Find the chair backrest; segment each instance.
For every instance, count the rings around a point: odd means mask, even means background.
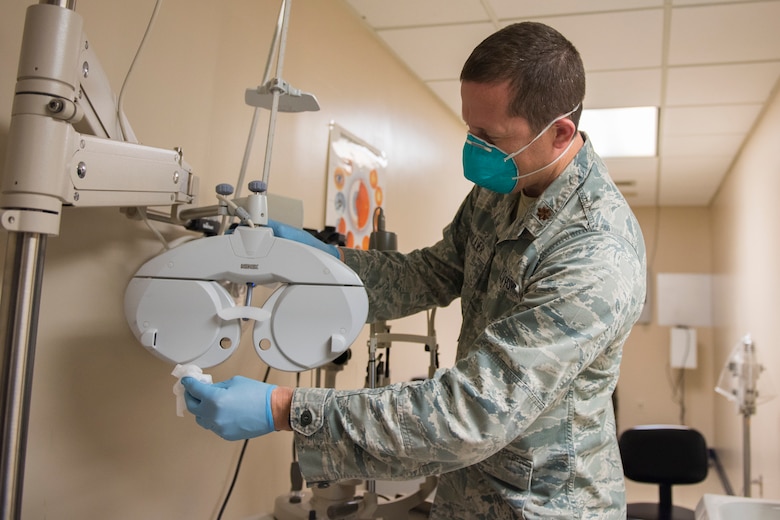
[[[675,425],[649,425],[635,427],[625,431],[620,436],[619,445],[625,476],[633,481],[666,485],[699,483],[706,478],[708,470],[708,455],[706,442],[701,433],[694,429]]]

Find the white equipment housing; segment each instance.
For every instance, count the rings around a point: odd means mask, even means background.
[[[322,365],[340,356],[356,338],[365,323],[368,310],[368,300],[362,283],[356,274],[339,260],[317,249],[292,241],[275,237],[270,227],[239,227],[231,234],[198,239],[181,245],[146,262],[133,277],[125,293],[125,314],[130,327],[142,345],[159,357],[172,363],[193,363],[202,367],[214,366],[228,358],[239,345],[243,320],[254,320],[253,341],[257,354],[268,366],[285,371],[305,371]],[[220,281],[254,285],[280,285],[261,307],[238,305]]]

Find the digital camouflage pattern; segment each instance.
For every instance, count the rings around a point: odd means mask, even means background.
[[[523,215],[517,216],[518,195],[502,195],[475,186],[436,245],[409,253],[345,250],[345,262],[361,276],[370,295],[370,320],[390,320],[461,298],[462,321],[455,366],[437,371],[434,379],[362,390],[296,389],[291,416],[301,468],[308,483],[354,478],[407,479],[428,475],[441,475],[431,517],[439,519],[484,519],[625,518],[625,493],[611,397],[617,382],[623,345],[642,308],[645,295],[645,252],[640,228],[628,206],[587,139],[573,161]]]

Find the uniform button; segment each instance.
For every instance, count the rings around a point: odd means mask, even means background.
[[[303,411],[300,417],[300,421],[303,426],[307,426],[311,424],[312,420],[312,415],[310,411],[308,410],[304,410],[306,411]]]

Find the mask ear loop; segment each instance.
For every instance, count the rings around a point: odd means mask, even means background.
[[[567,147],[552,161],[546,165],[531,172],[512,177],[512,179],[517,180],[534,175],[552,166],[564,157],[574,143],[574,138],[576,134],[573,134]],[[554,119],[540,134],[524,147],[520,151],[516,152],[506,158],[512,158],[528,147],[557,122],[567,117],[573,113],[579,108],[580,104],[578,104],[573,110]]]
[[[554,119],[545,127],[527,144],[520,149],[508,155],[504,158],[504,162],[505,161],[512,159],[527,149],[545,133],[556,123],[561,120],[569,116],[579,109],[580,105],[579,102],[572,110],[564,114],[559,116]],[[554,163],[550,163],[551,166]]]
[[[562,159],[574,143],[574,138],[573,136],[569,143],[563,152],[556,158],[552,161],[546,165],[534,171],[513,177],[511,178],[516,180],[528,177],[538,173],[544,170],[557,163],[561,159]]]

